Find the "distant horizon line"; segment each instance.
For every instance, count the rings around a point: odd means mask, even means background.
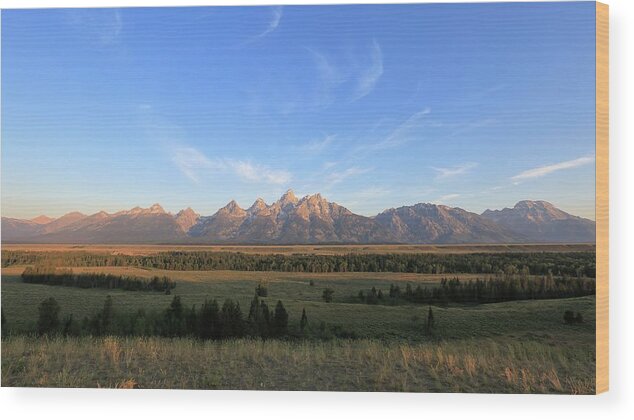
[[[0,215],[3,218],[34,222],[36,219],[45,218],[51,219],[49,223],[60,218],[73,213],[78,213],[84,216],[90,216],[102,213],[112,216],[120,213],[129,212],[135,210],[150,210],[158,206],[164,213],[175,216],[180,212],[190,210],[197,214],[200,217],[210,217],[233,203],[235,203],[239,209],[246,211],[259,202],[263,202],[268,207],[283,200],[288,195],[292,196],[290,199],[298,203],[312,197],[319,197],[329,203],[333,203],[345,208],[352,212],[349,208],[337,202],[327,200],[321,193],[305,194],[300,198],[296,196],[293,189],[289,188],[278,200],[268,203],[263,198],[258,196],[249,207],[243,207],[238,203],[236,199],[230,199],[225,205],[220,207],[213,213],[209,215],[204,215],[196,211],[190,206],[184,207],[174,212],[167,211],[158,201],[145,208],[139,205],[111,212],[103,210],[99,210],[92,213],[86,213],[76,210],[72,210],[64,213],[58,216],[53,216],[43,213],[33,217],[21,217]],[[497,211],[505,209],[511,209],[523,202],[542,203],[546,203],[562,211],[559,207],[546,200],[534,199],[523,199],[518,201],[510,207],[507,206],[500,209],[488,208],[480,213],[472,211],[460,206],[452,206],[447,204],[430,202],[418,202],[411,204],[406,204],[396,207],[386,207],[381,211],[370,216],[361,215],[371,218],[391,209],[396,209],[404,207],[412,207],[421,204],[437,206],[442,206],[455,209],[460,209],[474,214],[481,215],[487,211]],[[595,218],[584,217],[571,213],[565,212],[571,215],[596,222]]]

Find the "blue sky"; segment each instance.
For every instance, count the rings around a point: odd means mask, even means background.
[[[259,196],[271,203],[290,187],[299,195],[318,192],[358,213],[371,216],[387,208],[423,202],[441,203],[474,211],[508,207],[523,199],[544,199],[571,213],[594,219],[594,76],[594,2],[564,3],[507,3],[400,5],[10,10],[2,11],[2,215],[12,217],[57,216],[72,210],[92,213],[160,203],[173,212],[188,206],[207,216],[233,198],[246,208]]]

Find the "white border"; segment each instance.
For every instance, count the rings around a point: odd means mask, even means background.
[[[610,7],[610,173],[611,177],[610,206],[610,340],[610,392],[596,397],[451,394],[330,393],[318,392],[174,391],[145,390],[141,391],[36,389],[2,388],[0,392],[0,414],[7,419],[114,419],[229,419],[249,418],[253,419],[284,418],[319,419],[341,418],[364,419],[452,419],[546,419],[555,418],[568,420],[630,417],[634,411],[634,358],[632,334],[634,322],[629,304],[634,295],[631,257],[634,253],[632,242],[634,238],[634,201],[631,193],[634,182],[634,132],[632,128],[634,92],[632,78],[634,71],[634,35],[633,2],[629,0],[608,0]],[[3,0],[1,8],[68,7],[97,7],[235,5],[375,3],[410,3],[414,2],[380,0],[350,1],[319,0],[272,1],[244,0],[236,1],[190,0],[185,1],[135,0],[94,0],[90,2],[73,0]]]

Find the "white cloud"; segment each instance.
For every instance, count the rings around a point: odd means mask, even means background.
[[[283,13],[283,7],[280,6],[272,8],[272,16],[270,21],[266,29],[255,37],[256,39],[264,37],[271,33],[277,29],[280,23]]]
[[[267,167],[267,166],[244,161],[226,160],[227,164],[233,171],[237,175],[244,180],[251,182],[261,182],[273,184],[287,184],[292,178],[290,173],[284,170],[277,170]]]
[[[319,81],[316,85],[315,100],[317,106],[328,106],[335,100],[335,88],[347,80],[346,78],[330,60],[326,55],[310,48],[305,48],[312,56],[316,66]]]
[[[333,172],[326,176],[326,180],[331,186],[335,184],[339,183],[347,179],[347,178],[363,174],[368,172],[372,170],[372,168],[362,168],[354,166],[341,171]]]
[[[320,140],[315,140],[303,146],[302,149],[308,152],[315,153],[319,153],[325,150],[332,142],[336,136],[334,135],[329,135],[324,138]]]
[[[369,94],[374,88],[383,73],[383,65],[382,50],[376,40],[373,40],[372,49],[371,48],[370,58],[371,64],[366,68],[365,68],[359,76],[357,85],[353,97],[353,101],[360,99]]]
[[[433,201],[434,204],[445,204],[461,196],[460,194],[448,194],[440,197]]]
[[[435,177],[438,179],[442,179],[459,175],[464,174],[479,165],[476,163],[466,163],[464,164],[448,168],[430,167],[439,174]]]
[[[366,150],[375,151],[387,149],[399,146],[409,140],[408,136],[412,130],[420,126],[425,116],[431,112],[431,108],[427,107],[413,114],[406,120],[392,131],[388,137],[381,141],[376,143],[362,146],[359,150]]]
[[[513,181],[518,182],[529,179],[542,177],[557,171],[574,168],[593,163],[595,159],[594,156],[584,156],[576,159],[539,167],[521,172],[511,178]]]
[[[198,173],[203,169],[212,169],[217,168],[217,165],[196,149],[191,147],[179,147],[173,150],[172,160],[179,170],[192,181],[199,184],[199,178]]]
[[[289,183],[292,177],[289,171],[273,169],[265,165],[240,160],[230,159],[210,159],[198,150],[192,147],[176,147],[171,150],[172,156],[172,161],[181,172],[194,183],[200,183],[201,175],[211,172],[228,172],[237,175],[241,180],[249,182],[255,182],[279,185]]]

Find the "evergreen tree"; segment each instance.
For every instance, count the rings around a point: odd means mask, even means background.
[[[266,284],[262,283],[258,283],[255,290],[256,291],[256,295],[260,297],[267,297],[268,295],[268,288]]]
[[[427,335],[431,335],[433,331],[435,320],[434,322],[434,317],[433,312],[431,307],[430,305],[428,312],[427,320],[426,325],[426,331]]]
[[[79,335],[79,327],[73,318],[73,314],[71,313],[64,321],[63,331],[63,335],[66,336],[74,336]]]
[[[109,334],[112,330],[112,325],[114,316],[114,312],[112,298],[109,294],[105,300],[103,308],[101,312],[101,334]]]
[[[206,299],[201,308],[199,324],[199,337],[206,339],[212,339],[219,338],[221,334],[219,308],[216,300],[210,301]]]
[[[286,334],[288,329],[288,314],[283,305],[281,301],[282,300],[278,300],[275,309],[273,321],[273,327],[276,335],[281,336]]]
[[[197,312],[194,304],[191,308],[187,313],[185,317],[185,331],[187,335],[191,336],[195,336],[198,334],[199,324],[198,326],[199,321]]]
[[[334,290],[330,288],[326,288],[325,290],[324,288],[322,295],[322,299],[327,303],[328,303],[332,302],[334,293]]]
[[[243,324],[242,313],[239,304],[228,298],[223,305],[220,315],[220,322],[222,330],[222,337],[238,337],[242,335],[243,331]]]
[[[261,317],[259,296],[256,290],[256,293],[254,297],[251,302],[249,312],[247,319],[250,323],[258,323]]]
[[[300,329],[303,333],[306,327],[308,323],[306,312],[304,307],[302,313],[302,314],[300,322]]]
[[[2,337],[5,337],[7,332],[6,329],[6,324],[7,322],[3,309],[0,309],[1,325]]]
[[[183,335],[184,329],[184,311],[180,296],[175,296],[172,301],[165,313],[166,329],[165,333],[169,336],[179,336]]]
[[[38,308],[39,315],[37,323],[37,332],[40,334],[47,334],[55,332],[59,325],[59,316],[60,308],[57,302],[53,297],[49,297],[41,302]]]

